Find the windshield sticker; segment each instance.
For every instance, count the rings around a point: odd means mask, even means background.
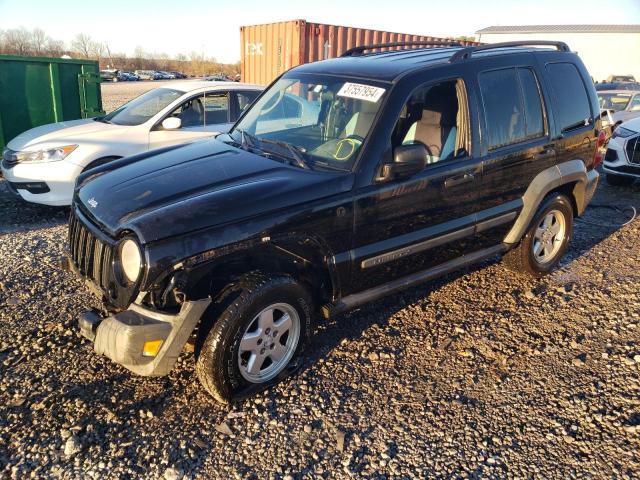
[[[346,82],[337,94],[337,96],[352,98],[375,103],[379,100],[384,93],[385,89],[368,85]]]

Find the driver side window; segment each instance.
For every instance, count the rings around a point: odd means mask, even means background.
[[[394,130],[392,143],[394,147],[402,145],[421,144],[425,146],[427,152],[426,165],[470,155],[471,136],[466,89],[462,78],[417,88],[403,108]]]
[[[227,94],[203,94],[190,99],[185,102],[175,109],[169,116],[181,118],[181,128],[197,127],[201,127],[229,122],[229,103]]]

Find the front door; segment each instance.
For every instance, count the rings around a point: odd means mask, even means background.
[[[403,109],[394,130],[392,146],[419,143],[425,145],[428,153],[423,170],[409,177],[371,185],[357,195],[355,201],[355,226],[354,247],[351,253],[353,263],[352,292],[360,291],[445,262],[474,249],[473,241],[476,207],[476,188],[481,175],[480,160],[473,155],[471,134],[472,128],[465,82],[460,78],[430,83],[416,89]]]
[[[158,122],[149,133],[149,150],[177,144],[185,143],[209,137],[219,132],[226,132],[232,125],[230,102],[228,92],[214,92],[197,95],[184,102],[166,117],[175,117],[181,120],[180,128],[172,130],[167,130],[162,127],[162,121]]]

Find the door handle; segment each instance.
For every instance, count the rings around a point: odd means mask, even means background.
[[[444,185],[445,188],[449,188],[463,184],[471,182],[474,180],[474,175],[470,173],[465,173],[465,174],[449,178],[445,180]]]
[[[534,155],[537,157],[542,157],[555,152],[555,145],[554,143],[543,146],[541,150]]]

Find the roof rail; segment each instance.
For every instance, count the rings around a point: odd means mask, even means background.
[[[539,41],[531,40],[525,40],[521,41],[515,41],[495,43],[476,46],[467,47],[454,53],[450,59],[450,63],[453,63],[469,59],[473,53],[487,50],[512,47],[529,46],[555,46],[559,51],[566,52],[570,52],[570,49],[565,42],[558,41],[538,40]]]
[[[349,57],[362,55],[364,51],[382,48],[400,47],[423,46],[446,46],[451,47],[455,46],[459,47],[463,46],[459,42],[455,41],[418,41],[414,42],[398,42],[375,44],[357,46],[349,49],[342,54],[341,57]]]

